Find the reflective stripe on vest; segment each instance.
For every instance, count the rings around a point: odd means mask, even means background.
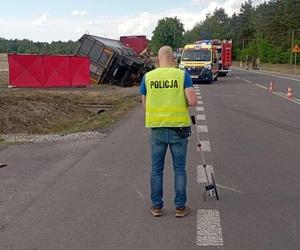
[[[146,99],[146,127],[183,127],[190,126],[190,121],[187,103],[184,90],[184,71],[174,68],[159,68],[154,70],[147,73],[145,77],[146,88],[147,92]]]

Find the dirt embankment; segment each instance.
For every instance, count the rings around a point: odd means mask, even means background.
[[[35,134],[60,133],[69,133],[74,132],[96,130],[100,131],[108,127],[113,123],[119,120],[133,107],[140,101],[137,87],[133,87],[129,89],[123,89],[106,85],[95,90],[45,90],[23,89],[9,89],[4,91],[0,91],[0,134],[10,134],[14,133]]]

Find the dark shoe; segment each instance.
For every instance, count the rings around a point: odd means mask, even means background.
[[[191,209],[189,207],[186,207],[182,208],[176,208],[176,215],[174,215],[178,218],[181,218],[185,216],[191,212]]]
[[[150,211],[154,217],[158,217],[162,216],[162,209],[160,208],[155,208],[152,207],[151,206]]]

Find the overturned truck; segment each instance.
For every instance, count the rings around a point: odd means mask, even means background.
[[[154,68],[154,64],[150,59],[139,57],[134,50],[126,46],[118,40],[109,39],[87,34],[85,34],[79,39],[80,45],[76,51],[76,55],[86,56],[90,56],[90,71],[92,82],[95,83],[102,84],[100,83],[118,85],[123,87],[132,85],[132,84],[140,82],[144,74]]]

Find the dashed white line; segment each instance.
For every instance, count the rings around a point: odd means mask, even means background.
[[[204,107],[196,107],[196,111],[204,111]]]
[[[211,150],[210,142],[208,141],[200,141],[201,145],[201,150],[204,152],[210,152]],[[199,153],[200,150],[197,146],[197,150]]]
[[[207,183],[207,180],[205,172],[203,165],[198,165],[197,168],[197,183]],[[208,181],[211,182],[211,173],[214,173],[213,168],[213,166],[211,165],[207,165],[206,168],[208,176]]]
[[[259,84],[255,84],[255,85],[264,89],[268,89],[268,88],[264,86]]]
[[[202,105],[203,103],[203,101],[197,101],[198,106],[199,105]]]
[[[198,99],[202,99],[202,98],[199,94],[197,97]]]
[[[245,79],[240,79],[248,83],[252,83],[252,81]]]
[[[206,120],[206,116],[203,114],[199,114],[201,115],[197,115],[197,120]]]
[[[197,245],[200,246],[223,246],[223,238],[220,220],[220,215],[218,210],[212,209],[199,209],[197,215]]]
[[[208,132],[208,127],[205,125],[198,125],[197,128],[197,132],[200,133],[204,133]]]

